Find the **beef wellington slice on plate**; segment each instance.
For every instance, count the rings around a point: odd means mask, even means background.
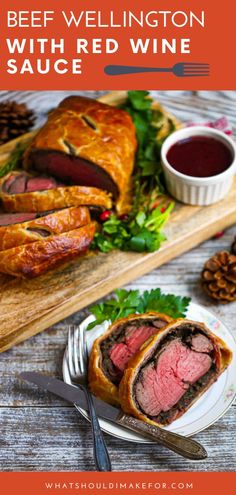
[[[119,390],[121,406],[124,411],[150,424],[166,425],[178,418],[214,383],[231,362],[232,354],[223,341],[216,336],[202,323],[186,320],[178,320],[169,325],[154,337],[128,364],[121,382]]]
[[[89,361],[89,384],[91,391],[105,401],[114,404],[119,404],[119,396],[118,387],[123,375],[124,371],[130,360],[140,349],[145,342],[152,337],[157,334],[173,320],[169,316],[155,312],[151,312],[141,315],[131,315],[125,318],[118,320],[112,324],[105,333],[94,342]]]

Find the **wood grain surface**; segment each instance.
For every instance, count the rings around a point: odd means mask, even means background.
[[[224,200],[208,207],[197,207],[181,204],[177,202],[175,208],[165,229],[167,240],[157,252],[148,254],[114,251],[110,253],[91,253],[86,257],[74,261],[33,280],[22,280],[0,275],[0,300],[1,304],[0,327],[0,352],[4,351],[16,344],[44,330],[55,323],[97,300],[98,296],[103,297],[116,288],[146,273],[194,247],[220,230],[233,224],[236,217],[236,179],[230,192]],[[113,92],[99,99],[108,103],[120,104],[125,96],[125,92]],[[8,154],[14,147],[17,140],[0,147],[0,164],[4,162]]]
[[[0,470],[5,471],[84,471],[94,470],[91,433],[89,424],[77,414],[76,410],[59,399],[34,387],[19,381],[16,374],[30,369],[61,377],[61,365],[69,324],[79,323],[89,312],[85,309],[50,327],[47,331],[33,337],[2,354],[0,358]],[[142,446],[121,441],[105,435],[114,471],[235,471],[236,447],[236,425],[235,421],[236,405],[233,405],[226,415],[208,429],[194,437],[206,447],[209,457],[203,462],[195,462],[187,461],[159,446]],[[236,225],[227,230],[223,237],[210,239],[191,250],[128,284],[126,288],[143,290],[158,286],[165,292],[170,292],[191,297],[193,301],[206,307],[220,318],[236,336],[236,303],[225,305],[216,304],[206,297],[202,291],[199,281],[203,263],[218,250],[229,248],[236,233]],[[161,102],[181,119],[186,121],[192,119],[201,122],[209,118],[214,119],[227,114],[236,134],[236,92],[197,92],[160,92]],[[57,104],[68,92],[54,92],[52,97],[50,92],[0,92],[0,101],[9,98],[27,102],[30,106],[38,111],[37,125],[42,125],[53,102]],[[17,290],[12,301],[17,315]],[[99,97],[99,92],[90,92],[91,97]],[[98,290],[97,298],[102,295]],[[14,324],[12,320],[9,325]]]

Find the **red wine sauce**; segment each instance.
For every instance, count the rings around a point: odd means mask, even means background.
[[[196,177],[209,177],[217,175],[223,172],[232,164],[233,157],[229,148],[223,143],[221,141],[211,137],[203,136],[195,136],[182,140],[181,140],[174,144],[169,150],[167,154],[167,160],[172,167],[179,172],[186,175]]]

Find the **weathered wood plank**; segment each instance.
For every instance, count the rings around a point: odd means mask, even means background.
[[[52,408],[28,407],[24,408],[4,408],[0,410],[2,424],[9,434],[3,436],[3,429],[1,434],[0,470],[5,471],[35,471],[89,471],[94,469],[91,434],[89,424],[77,414],[74,408],[66,407],[52,409]],[[182,458],[157,445],[142,445],[125,442],[106,435],[106,443],[110,453],[113,470],[120,471],[183,471],[235,471],[235,455],[232,434],[235,424],[235,406],[218,423],[207,430],[198,434],[195,438],[201,442],[207,450],[209,456],[207,460],[195,463]]]

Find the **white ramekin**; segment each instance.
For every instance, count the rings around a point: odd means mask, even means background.
[[[176,131],[167,138],[162,145],[161,154],[161,160],[168,190],[171,195],[181,202],[193,205],[208,205],[216,202],[225,197],[231,187],[236,168],[236,145],[232,139],[222,132],[214,129],[202,126],[191,126]],[[191,137],[192,136],[208,136],[219,140],[225,144],[232,152],[232,163],[227,170],[215,176],[203,178],[189,176],[176,171],[169,163],[167,159],[168,150],[178,141]],[[191,156],[188,158],[191,160]]]

